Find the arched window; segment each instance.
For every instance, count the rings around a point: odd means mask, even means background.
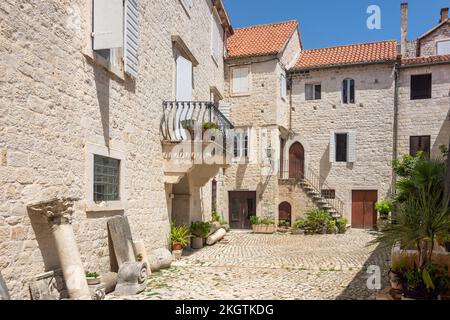
[[[354,104],[355,102],[355,81],[352,79],[345,79],[344,81],[343,79],[342,94],[342,100],[344,104]]]

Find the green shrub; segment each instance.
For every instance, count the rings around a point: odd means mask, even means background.
[[[209,233],[211,230],[211,224],[207,222],[193,222],[191,225],[190,230],[191,234],[196,237],[203,238],[207,237]]]
[[[218,125],[216,123],[212,122],[205,122],[203,125],[203,129],[206,130],[216,130],[218,129]]]
[[[376,203],[375,206],[376,211],[377,211],[382,215],[386,216],[390,214],[392,211],[393,205],[391,200],[385,199],[386,200],[381,200]]]
[[[336,221],[334,220],[329,220],[327,223],[327,233],[331,234],[335,233],[336,223]]]
[[[219,222],[221,221],[221,217],[220,216],[216,210],[213,210],[212,213],[212,222]]]
[[[250,219],[251,224],[254,225],[258,225],[260,224],[260,220],[259,217],[255,216],[251,216]]]
[[[303,219],[300,219],[296,220],[293,224],[293,228],[296,229],[304,230],[306,226],[306,221]]]
[[[348,220],[344,217],[340,218],[336,221],[336,224],[338,228],[338,232],[341,234],[342,234],[346,233],[347,229]]]
[[[255,216],[251,216],[250,219],[251,224],[254,225],[275,225],[275,220],[270,218],[264,218],[260,219],[259,217]]]

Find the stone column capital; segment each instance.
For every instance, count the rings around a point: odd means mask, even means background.
[[[51,200],[41,202],[27,206],[29,211],[35,214],[39,214],[46,218],[48,223],[51,228],[57,226],[65,224],[71,224],[73,219],[72,216],[74,211],[73,208],[74,202],[78,200],[74,198],[62,198],[60,199],[56,198]]]

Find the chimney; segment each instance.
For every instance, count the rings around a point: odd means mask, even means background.
[[[442,8],[441,11],[441,16],[440,23],[444,22],[445,21],[449,18],[449,8]]]
[[[407,43],[408,23],[408,3],[402,3],[401,6],[401,54],[402,56],[406,56],[407,50]]]

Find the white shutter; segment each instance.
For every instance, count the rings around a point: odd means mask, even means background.
[[[212,13],[212,54],[217,63],[219,61],[220,41],[221,37],[220,36],[221,32],[220,31],[221,27],[214,13]]]
[[[138,12],[138,0],[125,0],[125,24],[124,28],[125,32],[124,55],[124,67],[125,73],[132,76],[136,78],[138,74],[138,57],[139,35]]]
[[[348,162],[353,163],[355,163],[357,158],[357,146],[356,137],[357,133],[356,130],[351,130],[348,134]]]
[[[240,69],[238,68],[233,68],[232,71],[232,92],[235,93],[239,93],[240,82],[239,77],[240,79]]]
[[[333,130],[330,135],[329,153],[329,161],[333,163],[334,162],[336,162],[336,140],[335,133]]]
[[[123,27],[124,11],[123,0],[93,0],[93,50],[97,50],[117,48],[122,48],[124,42]]]
[[[192,101],[192,62],[180,55],[178,55],[176,63],[177,67],[176,71],[177,75],[176,100],[179,101]]]
[[[223,104],[219,106],[219,111],[228,119],[230,119],[230,105],[228,104]]]
[[[287,94],[286,87],[287,87],[286,83],[286,79],[285,75],[281,75],[281,79],[280,84],[281,88],[280,89],[280,93],[282,98],[285,98]]]
[[[437,43],[437,55],[443,55],[450,54],[450,40],[448,41],[441,41]]]
[[[249,69],[247,68],[240,68],[241,71],[240,76],[240,90],[239,92],[243,93],[247,93],[249,90]]]

